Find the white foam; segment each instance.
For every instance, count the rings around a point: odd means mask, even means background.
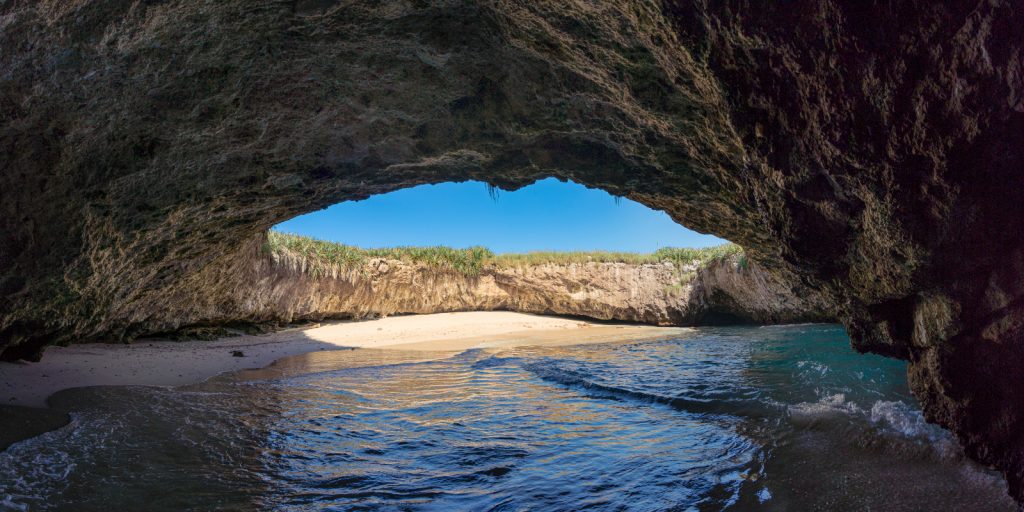
[[[962,451],[952,437],[940,428],[927,422],[921,412],[905,402],[880,400],[873,403],[870,409],[866,410],[847,400],[843,393],[825,395],[818,402],[806,402],[789,406],[788,410],[791,420],[796,424],[814,425],[842,418],[846,418],[853,421],[863,421],[865,425],[877,429],[878,434],[913,445],[926,446],[934,456],[946,460],[958,460],[963,458]]]
[[[927,424],[921,412],[913,410],[905,403],[898,401],[885,401],[879,400],[873,404],[870,413],[870,419],[872,423],[894,430],[908,437],[926,437],[934,440],[934,428]]]
[[[791,418],[798,421],[808,421],[812,422],[840,416],[846,416],[859,414],[863,414],[864,411],[855,404],[847,401],[844,393],[835,393],[837,394],[826,395],[816,402],[805,402],[789,406],[788,410]]]
[[[811,369],[819,374],[819,376],[823,377],[831,370],[828,366],[822,363],[814,361],[797,361],[797,367],[802,369],[806,367]]]

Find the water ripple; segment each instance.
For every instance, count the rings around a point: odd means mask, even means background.
[[[429,354],[363,350],[320,353],[283,361],[263,370],[241,372],[182,389],[106,388],[70,390],[57,395],[54,404],[71,412],[72,424],[0,452],[0,510],[224,510],[749,510],[920,509],[1012,510],[1000,478],[968,462],[946,433],[925,423],[905,384],[905,367],[899,362],[853,353],[841,328],[801,324],[793,327],[704,329],[682,339],[565,347],[542,347]]]

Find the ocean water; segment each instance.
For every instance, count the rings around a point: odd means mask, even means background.
[[[70,411],[72,422],[61,429],[14,444],[0,455],[0,510],[149,511],[176,510],[499,510],[503,511],[652,510],[865,510],[994,511],[1015,509],[999,476],[966,460],[949,434],[925,422],[906,386],[904,363],[854,353],[842,328],[830,324],[769,327],[702,328],[674,339],[571,346],[419,353],[367,350],[321,352],[280,361],[267,369],[231,374],[185,388],[114,387],[68,390],[53,397],[53,406]]]

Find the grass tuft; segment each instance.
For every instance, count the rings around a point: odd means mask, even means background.
[[[554,264],[611,263],[644,264],[671,263],[680,269],[691,267],[688,272],[711,261],[742,253],[742,248],[732,243],[708,248],[663,248],[651,253],[592,251],[553,252],[543,251],[525,253],[496,255],[487,248],[478,246],[460,249],[441,246],[427,247],[405,247],[366,249],[272,230],[268,232],[268,238],[265,249],[272,254],[289,257],[306,271],[316,276],[335,274],[340,270],[360,269],[369,259],[382,258],[421,264],[469,275],[477,275],[487,266],[504,268]]]
[[[361,268],[369,259],[384,258],[422,264],[455,271],[468,275],[478,275],[486,262],[495,256],[489,249],[480,246],[461,249],[440,246],[432,247],[405,247],[366,249],[292,234],[270,231],[268,235],[268,247],[272,253],[288,252],[305,259],[306,267],[317,274],[327,270],[326,265],[346,269]]]

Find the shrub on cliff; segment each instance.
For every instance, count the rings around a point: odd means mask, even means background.
[[[288,253],[291,257],[299,259],[301,268],[314,275],[324,275],[335,269],[351,269],[360,268],[372,259],[381,258],[421,264],[470,275],[478,275],[485,266],[510,267],[520,267],[548,264],[616,263],[637,264],[653,264],[669,262],[680,268],[688,266],[701,266],[711,261],[742,253],[742,248],[734,244],[727,244],[705,248],[662,248],[652,253],[611,252],[607,251],[575,251],[559,252],[541,251],[524,253],[496,255],[487,248],[477,246],[459,249],[442,246],[424,247],[403,247],[367,249],[276,231],[269,231],[266,248],[272,254]]]

